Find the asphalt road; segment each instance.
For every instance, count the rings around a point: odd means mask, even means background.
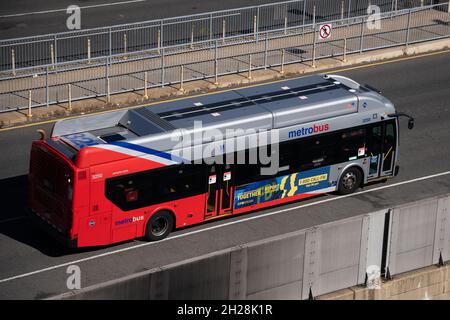
[[[384,95],[392,100],[399,111],[407,112],[416,118],[416,127],[411,131],[406,130],[406,121],[401,121],[400,175],[385,184],[379,184],[367,187],[360,193],[344,198],[333,195],[327,195],[274,208],[210,223],[175,232],[165,241],[153,243],[133,241],[105,248],[84,249],[78,252],[70,252],[54,244],[52,240],[32,227],[22,218],[26,186],[26,170],[30,140],[36,137],[35,127],[0,132],[0,178],[0,192],[3,209],[0,213],[0,299],[21,298],[31,299],[42,298],[66,292],[67,266],[73,263],[81,267],[83,287],[164,265],[253,241],[310,227],[319,224],[350,217],[433,196],[447,194],[450,190],[450,52],[442,54],[340,72],[362,83],[368,83],[382,90]],[[419,178],[443,172],[447,174],[418,181]]]
[[[273,2],[281,2],[281,0],[229,0],[225,1],[215,0],[197,0],[193,1],[177,0],[16,0],[12,1],[0,1],[0,39],[6,39],[68,31],[66,21],[69,16],[66,12],[67,7],[71,5],[78,5],[81,10],[81,28],[84,29],[144,21],[221,10],[251,6]]]

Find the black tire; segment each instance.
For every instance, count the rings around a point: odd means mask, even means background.
[[[174,220],[172,214],[167,211],[159,211],[152,216],[147,223],[145,237],[149,241],[156,241],[161,240],[168,236],[172,230],[174,225]]]
[[[341,195],[351,194],[352,193],[357,189],[360,187],[362,180],[362,176],[361,172],[358,168],[354,167],[349,168],[343,172],[339,181],[337,193]]]

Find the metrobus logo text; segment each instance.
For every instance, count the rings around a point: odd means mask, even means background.
[[[325,124],[317,125],[316,124],[310,127],[304,127],[300,129],[289,131],[288,136],[290,138],[298,137],[315,133],[327,131],[329,130],[329,124]]]
[[[144,219],[144,216],[137,216],[139,217],[126,218],[115,222],[115,225],[122,225],[127,223],[131,223],[141,221]]]

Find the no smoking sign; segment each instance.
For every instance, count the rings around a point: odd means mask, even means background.
[[[330,24],[322,24],[324,25],[320,25],[319,32],[319,39],[323,40],[331,37],[332,25]]]

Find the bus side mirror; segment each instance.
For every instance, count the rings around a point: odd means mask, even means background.
[[[408,129],[410,130],[414,128],[414,119],[410,119],[408,122]]]

